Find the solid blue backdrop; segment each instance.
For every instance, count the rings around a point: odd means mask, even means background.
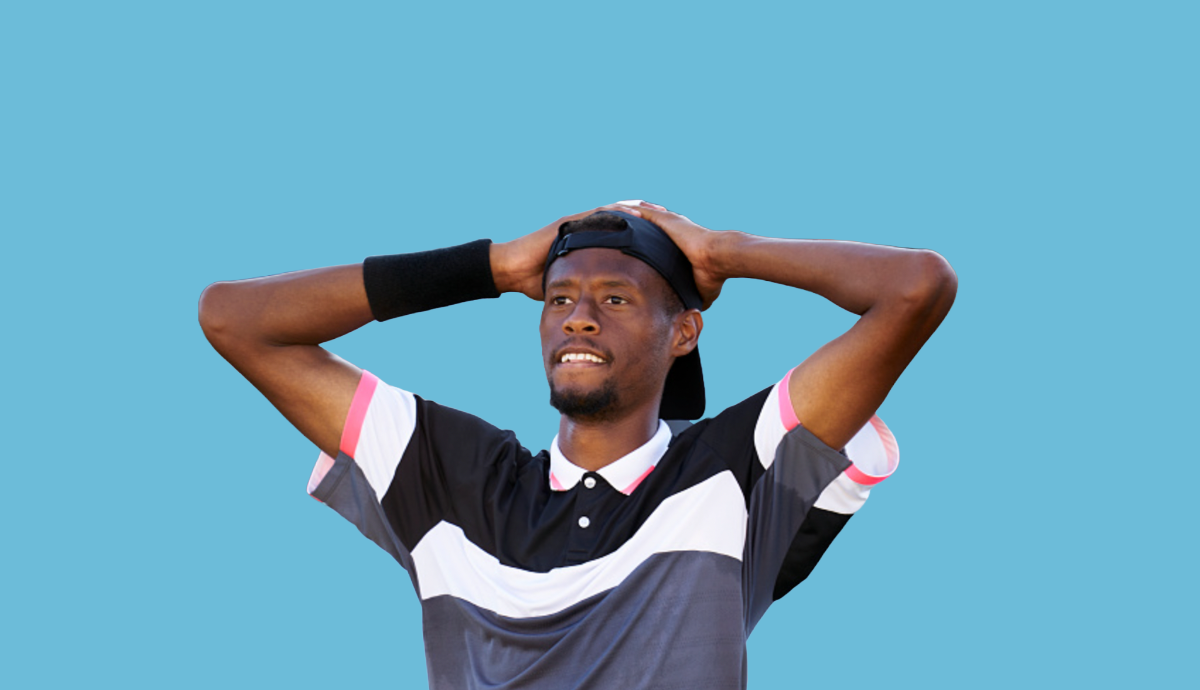
[[[426,687],[419,607],[405,572],[304,488],[317,451],[208,346],[197,324],[196,301],[207,284],[449,245],[481,237],[506,241],[564,215],[623,198],[647,198],[712,227],[783,237],[836,238],[939,250],[960,275],[957,305],[879,410],[900,441],[902,466],[849,525],[808,581],[771,609],[750,640],[750,687],[1177,687],[1185,684],[1196,616],[1195,512],[1187,508],[1196,476],[1194,290],[1188,276],[1200,231],[1196,4],[1181,2],[840,3],[512,4],[504,3],[7,3],[0,11],[0,219],[4,240],[5,481],[0,666],[10,687]],[[334,352],[417,394],[482,415],[540,450],[556,431],[537,348],[537,304],[508,296],[368,326],[327,346]],[[703,342],[711,412],[763,389],[854,319],[820,298],[778,286],[734,281],[707,315]]]

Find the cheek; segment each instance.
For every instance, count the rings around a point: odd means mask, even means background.
[[[543,361],[547,358],[554,343],[552,336],[555,331],[553,327],[548,322],[544,314],[539,323],[539,336]]]
[[[668,366],[670,362],[669,348],[671,332],[670,328],[654,327],[643,332],[636,338],[631,338],[631,342],[639,343],[634,347],[630,348],[629,354],[631,363],[640,369],[653,373],[659,369]]]
[[[652,329],[652,334],[648,337],[657,351],[666,351],[670,349],[670,344],[674,333],[673,322],[665,319],[661,319],[656,321]]]

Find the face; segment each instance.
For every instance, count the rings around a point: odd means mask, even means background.
[[[566,416],[578,419],[605,420],[642,405],[657,404],[668,371],[675,357],[690,351],[690,346],[679,352],[677,319],[662,308],[662,289],[667,283],[652,267],[615,249],[592,248],[573,251],[553,263],[546,279],[546,292],[540,327],[543,357],[551,390],[551,404]]]

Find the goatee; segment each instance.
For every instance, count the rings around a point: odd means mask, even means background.
[[[594,422],[606,421],[615,414],[617,407],[617,389],[614,381],[608,380],[599,389],[583,392],[557,390],[551,383],[550,405],[562,414],[574,420]]]

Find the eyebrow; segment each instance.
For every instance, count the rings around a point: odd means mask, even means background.
[[[614,280],[608,280],[598,284],[602,287],[623,287],[636,288],[637,286],[633,283],[627,280],[613,279]]]
[[[637,285],[630,281],[622,279],[611,279],[597,283],[601,287],[612,288],[621,287],[637,289]],[[572,278],[561,278],[547,284],[547,289],[569,287],[575,285],[578,281]]]

